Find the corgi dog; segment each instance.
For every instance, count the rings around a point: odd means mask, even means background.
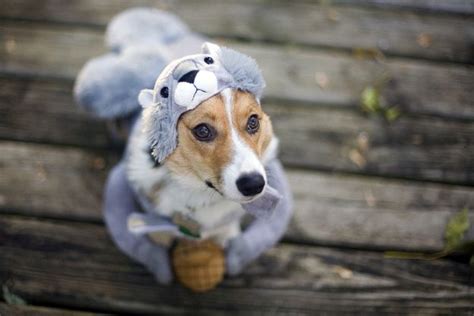
[[[106,40],[112,52],[90,60],[79,73],[74,89],[76,100],[86,110],[103,119],[122,120],[130,129],[123,158],[110,172],[105,188],[104,201],[104,217],[107,228],[117,247],[151,271],[160,283],[170,283],[174,276],[170,262],[170,249],[175,239],[186,238],[197,240],[211,239],[223,247],[225,252],[225,270],[228,275],[237,275],[249,263],[275,244],[283,236],[292,214],[292,198],[283,169],[277,157],[278,138],[274,135],[270,118],[263,112],[260,101],[266,83],[255,60],[245,54],[207,42],[201,35],[191,32],[179,18],[167,12],[146,8],[133,8],[120,14],[112,20],[107,29]],[[248,225],[240,229],[245,214],[251,215]]]
[[[278,141],[274,134],[269,116],[265,114],[255,95],[236,89],[226,88],[219,93],[204,101],[194,109],[186,112],[180,117],[177,127],[178,142],[176,150],[159,166],[150,155],[150,151],[141,120],[137,122],[129,140],[126,164],[127,176],[132,185],[153,204],[152,211],[161,216],[172,217],[174,213],[178,212],[195,221],[200,231],[200,238],[213,240],[225,248],[230,240],[240,234],[240,221],[245,212],[241,205],[258,199],[263,193],[267,184],[267,174],[265,166],[270,160],[276,158]],[[171,241],[170,237],[161,240]]]

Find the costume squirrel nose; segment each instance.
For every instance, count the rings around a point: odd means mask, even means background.
[[[265,180],[262,175],[256,172],[251,173],[242,175],[237,179],[236,184],[239,191],[245,196],[253,196],[261,193],[265,185]]]
[[[178,81],[179,82],[183,82],[192,83],[190,84],[194,83],[195,78],[197,74],[200,71],[196,70],[192,70],[194,71],[190,71],[182,76]]]

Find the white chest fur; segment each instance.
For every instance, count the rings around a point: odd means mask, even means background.
[[[135,190],[148,199],[155,213],[170,217],[177,211],[191,217],[201,226],[201,237],[214,239],[223,246],[240,232],[240,220],[244,213],[243,208],[237,203],[224,198],[214,190],[209,188],[203,183],[199,185],[186,183],[186,179],[170,173],[165,166],[155,167],[149,153],[149,147],[146,139],[142,132],[141,121],[138,121],[130,136],[125,162],[128,178]]]

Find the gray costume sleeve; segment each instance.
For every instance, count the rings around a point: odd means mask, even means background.
[[[146,266],[152,272],[159,283],[166,284],[170,283],[173,279],[168,250],[154,243],[145,236],[139,236],[133,235],[128,229],[127,222],[129,214],[140,211],[135,200],[134,194],[127,181],[123,163],[119,163],[110,173],[107,182],[105,191],[104,210],[105,221],[110,234],[118,247],[130,257]]]
[[[268,184],[275,189],[282,197],[276,206],[272,215],[270,218],[261,217],[254,220],[245,231],[235,238],[231,240],[227,249],[226,262],[227,273],[230,275],[235,275],[241,272],[244,267],[278,242],[285,232],[292,214],[292,198],[290,190],[280,162],[275,159],[266,166]]]

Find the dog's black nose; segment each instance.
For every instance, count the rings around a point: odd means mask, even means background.
[[[195,70],[191,71],[182,76],[178,81],[179,82],[183,82],[194,83],[195,78],[198,72],[198,70]]]
[[[258,173],[254,172],[255,173],[244,174],[239,177],[236,182],[237,187],[240,192],[245,196],[253,196],[261,193],[265,185],[265,181],[262,175]]]

